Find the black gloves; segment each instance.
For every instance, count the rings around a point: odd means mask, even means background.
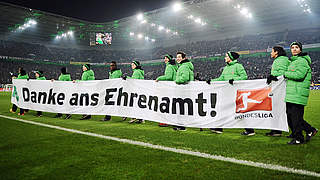
[[[277,77],[272,75],[269,75],[267,78],[267,82],[265,83],[269,84],[273,81],[278,81]]]
[[[206,79],[206,83],[210,85],[211,81],[209,78],[207,81]]]
[[[234,79],[230,79],[229,82],[229,84],[233,85]]]
[[[126,77],[125,75],[121,77],[124,81],[125,80],[127,79],[127,75]]]

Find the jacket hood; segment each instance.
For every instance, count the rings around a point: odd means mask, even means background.
[[[192,63],[187,59],[182,61],[181,60],[180,65],[184,65],[188,67],[189,67],[189,68],[192,72],[194,69],[194,67]]]
[[[93,76],[94,74],[94,73],[91,69],[84,72],[88,73],[88,75]]]

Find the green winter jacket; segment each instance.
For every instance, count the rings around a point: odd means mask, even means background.
[[[45,80],[47,79],[43,76],[41,77],[36,78],[36,80]]]
[[[129,79],[144,79],[144,70],[140,69],[136,69],[138,68],[134,69],[133,68],[133,73],[131,77],[126,77]]]
[[[304,105],[307,105],[309,94],[309,90],[311,82],[311,68],[310,66],[311,62],[311,57],[304,53],[298,56],[292,56],[290,60],[291,60],[291,62],[289,66],[287,71],[283,74],[287,79],[286,90],[286,94],[285,101],[287,102]]]
[[[194,81],[194,71],[193,73],[194,68],[193,64],[188,60],[184,60],[181,62],[180,63],[177,71],[176,78],[175,82],[178,84],[182,84],[187,83],[190,81]]]
[[[95,78],[93,70],[89,69],[91,70],[88,70],[83,72],[81,80],[84,81],[91,80],[95,80]]]
[[[29,76],[27,74],[25,75],[18,74],[17,80],[18,79],[29,79]]]
[[[71,81],[71,77],[70,74],[60,74],[59,78],[57,79],[60,81]]]
[[[272,65],[271,74],[271,75],[276,76],[281,76],[283,75],[285,71],[287,71],[290,61],[289,61],[288,57],[284,56],[280,56],[278,57],[274,60],[274,61]]]
[[[121,78],[122,74],[122,71],[120,69],[116,69],[110,72],[109,73],[109,79]]]
[[[234,60],[226,65],[223,70],[222,73],[219,78],[212,79],[211,82],[216,81],[227,81],[232,79],[235,80],[247,80],[247,74],[243,66],[236,60]]]
[[[156,80],[161,81],[175,81],[176,78],[177,70],[178,69],[176,65],[173,65],[168,62],[166,63],[165,74],[163,76],[159,76]]]

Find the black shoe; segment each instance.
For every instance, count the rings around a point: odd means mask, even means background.
[[[255,135],[255,132],[251,132],[245,131],[240,134],[246,136],[251,136]]]
[[[186,128],[184,127],[176,127],[174,128],[173,129],[173,130],[178,131],[186,131]]]
[[[302,144],[305,142],[302,140],[298,140],[294,138],[295,139],[293,139],[289,142],[286,144],[291,145],[297,145]]]
[[[61,118],[63,116],[59,114],[58,114],[53,117],[55,118]]]
[[[86,120],[91,119],[91,115],[85,115],[79,120]]]
[[[71,114],[67,114],[69,115],[66,115],[65,119],[69,119],[73,116]]]
[[[294,134],[291,134],[285,137],[289,138],[294,138],[293,135]]]
[[[266,137],[267,136],[279,137],[283,134],[280,132],[279,132],[272,131],[268,133],[266,133]]]
[[[306,135],[306,142],[309,142],[313,136],[315,136],[317,134],[318,130],[314,128],[315,129],[311,132],[307,132]]]
[[[101,121],[110,121],[111,120],[111,116],[106,115]]]
[[[137,119],[136,123],[139,124],[145,123],[146,122],[142,119]]]

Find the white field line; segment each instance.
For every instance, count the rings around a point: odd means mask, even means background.
[[[260,168],[273,170],[285,172],[296,174],[305,175],[309,176],[320,177],[320,173],[305,170],[292,168],[278,165],[261,163],[257,162],[236,159],[234,158],[226,157],[218,155],[212,155],[210,154],[193,151],[186,150],[163,146],[159,145],[155,145],[148,143],[137,141],[126,139],[116,138],[118,137],[107,136],[99,134],[87,132],[71,129],[61,127],[42,123],[31,121],[21,119],[2,115],[0,115],[0,117],[17,121],[35,125],[51,128],[74,133],[101,138],[129,144],[141,146],[161,150],[172,152],[189,155],[210,159],[222,161],[229,162],[237,164]]]

